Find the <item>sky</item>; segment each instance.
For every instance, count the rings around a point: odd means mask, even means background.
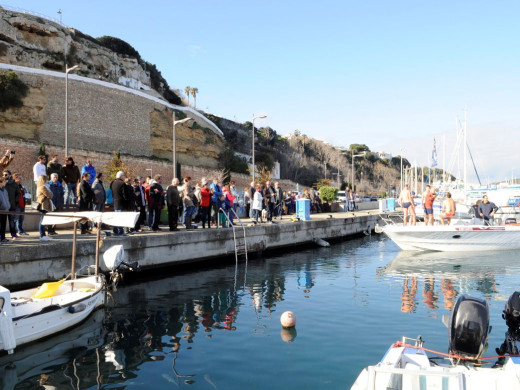
[[[467,111],[467,141],[483,184],[520,175],[518,153],[520,145],[520,28],[518,22],[520,2],[516,1],[338,0],[309,1],[305,0],[212,0],[98,1],[78,2],[51,0],[3,0],[2,5],[16,7],[60,20],[59,9],[64,24],[94,37],[106,35],[118,37],[132,45],[146,61],[155,64],[172,88],[183,90],[185,86],[198,87],[197,108],[239,122],[251,121],[254,115],[266,114],[268,118],[255,121],[256,126],[269,126],[282,135],[297,131],[343,148],[353,144],[365,144],[373,151],[384,151],[404,157],[420,166],[429,166],[435,137],[440,169],[446,163],[446,169],[456,174],[462,169],[448,164],[453,157],[457,136],[456,118],[463,120]],[[476,181],[472,166],[468,166],[468,180]]]

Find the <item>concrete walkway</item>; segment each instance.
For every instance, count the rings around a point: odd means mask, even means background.
[[[103,237],[101,253],[113,245],[123,245],[129,262],[137,261],[142,269],[153,269],[203,261],[219,263],[225,257],[234,256],[235,244],[232,228],[186,230],[182,228],[175,232],[171,232],[164,228],[159,232],[145,231],[123,237]],[[310,221],[300,221],[294,222],[287,216],[273,222],[246,226],[247,248],[249,254],[312,243],[315,239],[340,239],[373,231],[379,218],[379,213],[376,209],[367,211],[312,214]],[[41,242],[38,233],[34,231],[18,240],[0,245],[0,284],[7,287],[37,284],[43,281],[61,279],[70,272],[72,247],[72,230],[57,230],[59,234],[47,242]],[[76,249],[76,269],[93,264],[95,255],[95,234],[87,235],[78,234]],[[242,235],[241,230],[236,229],[237,237]]]
[[[51,241],[44,242],[40,241],[39,230],[28,230],[29,236],[21,236],[16,240],[12,240],[8,228],[6,232],[6,237],[10,242],[0,244],[0,248],[5,248],[6,246],[22,248],[37,245],[44,245],[54,243],[69,243],[73,237],[73,232],[72,228],[61,228],[57,225],[56,230],[58,235],[51,236]],[[311,221],[318,221],[326,220],[331,218],[342,219],[358,216],[379,215],[378,210],[363,210],[354,212],[336,212],[311,214]],[[199,233],[207,232],[201,226],[192,230],[186,230],[183,225],[179,223],[178,232],[170,232],[168,225],[159,225],[162,231],[154,232],[143,226],[143,231],[127,235],[127,237],[172,235],[182,233],[180,232]],[[81,235],[78,226],[77,235],[77,241],[95,241],[96,235],[96,229],[92,230],[92,234]],[[290,216],[285,215],[280,219],[274,219],[274,225],[279,224],[284,224],[305,223],[310,221],[303,221],[293,222]],[[248,227],[252,227],[256,225],[248,218],[240,220]],[[257,226],[268,226],[272,224],[265,222]],[[116,239],[116,237],[102,237],[105,239]],[[215,229],[213,225],[210,230]],[[125,239],[125,236],[120,239]]]

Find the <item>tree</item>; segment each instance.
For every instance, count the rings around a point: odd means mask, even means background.
[[[17,74],[13,71],[9,71],[0,73],[0,111],[3,112],[12,107],[20,107],[24,105],[22,100],[27,94],[29,88],[23,81],[19,79]]]
[[[123,162],[121,158],[119,148],[117,151],[113,151],[113,157],[107,164],[103,166],[103,174],[104,178],[110,182],[116,179],[117,171],[123,171],[127,177],[133,175],[133,169],[128,168]]]
[[[47,152],[46,154],[46,148],[44,143],[41,143],[40,146],[38,153],[38,157],[41,156],[45,156],[47,162],[48,160],[49,162],[49,156]]]
[[[315,186],[318,190],[319,192],[322,187],[330,187],[331,185],[331,180],[329,179],[319,179]]]
[[[369,152],[370,152],[370,150],[367,145],[363,144],[351,144],[349,148],[352,153],[357,154],[364,151]]]
[[[263,187],[264,186],[266,182],[271,180],[271,172],[268,167],[264,165],[259,169],[257,173],[258,173],[256,181],[260,183]]]
[[[190,105],[189,101],[190,97],[191,88],[190,86],[186,86],[184,89],[184,91],[186,94],[188,101],[188,106]]]
[[[242,157],[236,156],[232,147],[229,143],[219,156],[219,168],[220,168],[228,173],[226,176],[229,176],[229,172],[233,172],[247,174],[248,172],[248,167],[247,162]]]
[[[191,95],[193,96],[194,100],[194,108],[196,108],[196,96],[199,91],[198,92],[198,88],[191,88]]]

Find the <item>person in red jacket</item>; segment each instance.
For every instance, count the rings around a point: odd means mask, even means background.
[[[226,212],[228,215],[229,220],[231,224],[233,226],[233,222],[234,212],[230,210],[232,210],[235,197],[236,196],[233,196],[230,189],[230,185],[229,184],[224,186],[223,194],[225,195],[226,203]]]
[[[213,195],[213,191],[209,188],[210,182],[206,181],[203,185],[200,194],[201,198],[200,205],[200,213],[202,224],[202,228],[205,228],[206,221],[209,229],[211,227],[210,211],[211,209],[211,196]]]

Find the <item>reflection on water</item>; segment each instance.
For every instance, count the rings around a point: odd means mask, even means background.
[[[53,386],[60,389],[115,388],[157,389],[188,386],[192,389],[267,388],[348,388],[363,367],[378,362],[389,344],[404,335],[413,336],[420,334],[426,337],[429,346],[444,349],[447,344],[447,334],[438,318],[451,311],[458,296],[465,293],[486,297],[490,305],[494,330],[490,344],[497,340],[499,346],[503,336],[500,314],[505,300],[518,285],[520,280],[516,258],[518,252],[502,253],[490,259],[489,254],[401,253],[392,242],[378,236],[340,243],[329,248],[313,248],[249,262],[247,268],[244,263],[194,271],[185,271],[124,286],[113,292],[107,310],[100,310],[83,325],[57,337],[24,349],[18,349],[13,357],[4,356],[0,363],[0,389],[39,389],[43,386]],[[283,329],[280,324],[280,314],[288,309],[296,313],[299,321],[295,329]],[[284,372],[273,383],[273,372]]]
[[[438,305],[442,304],[446,310],[451,311],[459,294],[477,291],[489,301],[498,293],[496,285],[495,275],[517,274],[520,269],[517,259],[518,251],[507,251],[495,254],[491,257],[489,253],[435,252],[408,252],[404,251],[398,253],[392,262],[378,270],[378,276],[392,277],[397,280],[403,279],[401,311],[407,313],[414,312],[420,301],[427,309],[431,309],[432,316],[436,316]],[[417,290],[422,291],[422,300],[417,299]]]

